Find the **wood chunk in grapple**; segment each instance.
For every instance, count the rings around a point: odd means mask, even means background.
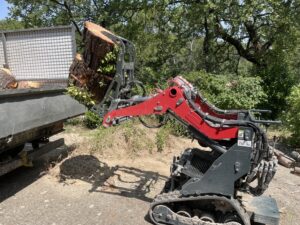
[[[103,98],[109,85],[115,74],[100,74],[99,69],[101,63],[105,58],[106,54],[113,51],[117,44],[117,37],[113,33],[106,29],[100,26],[90,22],[85,22],[83,36],[84,50],[82,55],[78,54],[75,58],[70,68],[70,83],[78,87],[85,88],[92,94],[93,98],[96,102],[100,102]]]

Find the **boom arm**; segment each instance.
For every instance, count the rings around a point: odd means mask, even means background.
[[[109,126],[117,122],[120,118],[124,117],[145,116],[143,115],[162,114],[169,113],[173,114],[185,123],[192,126],[199,131],[204,134],[209,138],[217,140],[229,138],[229,139],[236,138],[238,127],[224,127],[220,126],[216,127],[210,124],[197,114],[189,104],[184,93],[183,89],[177,86],[173,86],[168,88],[152,97],[139,104],[127,107],[114,110],[106,114],[103,121],[104,126]]]
[[[248,111],[244,110],[221,110],[210,104],[200,95],[197,92],[193,86],[182,77],[178,76],[171,80],[169,88],[160,91],[152,97],[140,98],[135,98],[127,100],[118,100],[120,102],[129,104],[129,106],[113,110],[106,114],[103,121],[103,125],[107,127],[118,123],[125,118],[157,114],[161,115],[169,112],[182,122],[188,126],[192,126],[196,130],[210,139],[217,140],[237,138],[239,126],[246,126],[250,125],[255,126],[254,122],[256,122]],[[277,121],[262,121],[262,123],[277,123]]]

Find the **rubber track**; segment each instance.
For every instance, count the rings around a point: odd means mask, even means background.
[[[164,193],[157,195],[153,202],[151,203],[149,213],[150,217],[154,224],[159,225],[163,224],[155,221],[155,217],[154,219],[153,211],[156,206],[162,205],[169,204],[173,202],[193,201],[206,200],[221,200],[230,203],[238,213],[242,220],[244,225],[250,225],[250,219],[248,215],[238,200],[234,199],[230,199],[226,197],[222,196],[214,195],[192,196],[186,197],[182,197],[179,191],[173,191],[175,192]],[[237,222],[219,223],[214,223],[208,222],[193,218],[184,217],[179,215],[175,213],[169,208],[173,215],[169,216],[169,220],[177,221],[174,223],[167,223],[167,220],[164,224],[193,225],[243,225]]]

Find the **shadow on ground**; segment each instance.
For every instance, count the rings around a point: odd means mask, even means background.
[[[76,146],[62,146],[44,155],[38,159],[33,162],[34,167],[21,167],[1,177],[0,178],[0,203],[10,197],[14,195],[20,191],[33,183],[40,178],[46,174],[51,164],[60,162],[61,161],[68,156],[68,153],[74,150]]]
[[[139,199],[144,201],[151,202],[152,198],[148,196],[153,186],[159,181],[166,181],[167,177],[163,176],[156,172],[143,170],[137,168],[126,166],[109,166],[104,162],[100,162],[96,157],[89,155],[79,155],[65,160],[60,166],[60,172],[59,176],[61,182],[65,182],[69,179],[78,179],[90,183],[92,186],[89,192],[99,192]]]
[[[14,195],[37,180],[45,174],[44,172],[46,168],[45,167],[44,165],[39,163],[39,164],[34,165],[36,166],[32,168],[26,168],[24,167],[16,169],[16,170],[5,175],[0,178],[0,202],[1,202]]]

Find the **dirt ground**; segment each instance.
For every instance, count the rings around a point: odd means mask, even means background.
[[[169,166],[173,156],[178,154],[188,147],[198,147],[197,143],[185,138],[180,138],[171,136],[165,144],[163,152],[157,152],[155,145],[155,137],[157,130],[149,130],[138,126],[133,132],[131,128],[124,132],[116,131],[109,135],[102,132],[96,134],[92,131],[88,131],[82,128],[68,126],[65,132],[53,138],[65,138],[66,146],[38,161],[35,168],[20,169],[0,178],[0,225],[27,225],[38,224],[45,225],[90,224],[105,224],[109,225],[122,224],[149,224],[146,216],[149,204],[155,195],[160,192],[169,174]],[[274,179],[265,195],[269,195],[276,199],[280,210],[280,225],[300,225],[300,177],[290,173],[289,169],[280,166]],[[94,145],[95,137],[103,140]],[[60,153],[68,150],[68,155],[64,159],[64,155]],[[133,142],[134,137],[139,137],[139,142]],[[55,163],[47,164],[55,158]]]

